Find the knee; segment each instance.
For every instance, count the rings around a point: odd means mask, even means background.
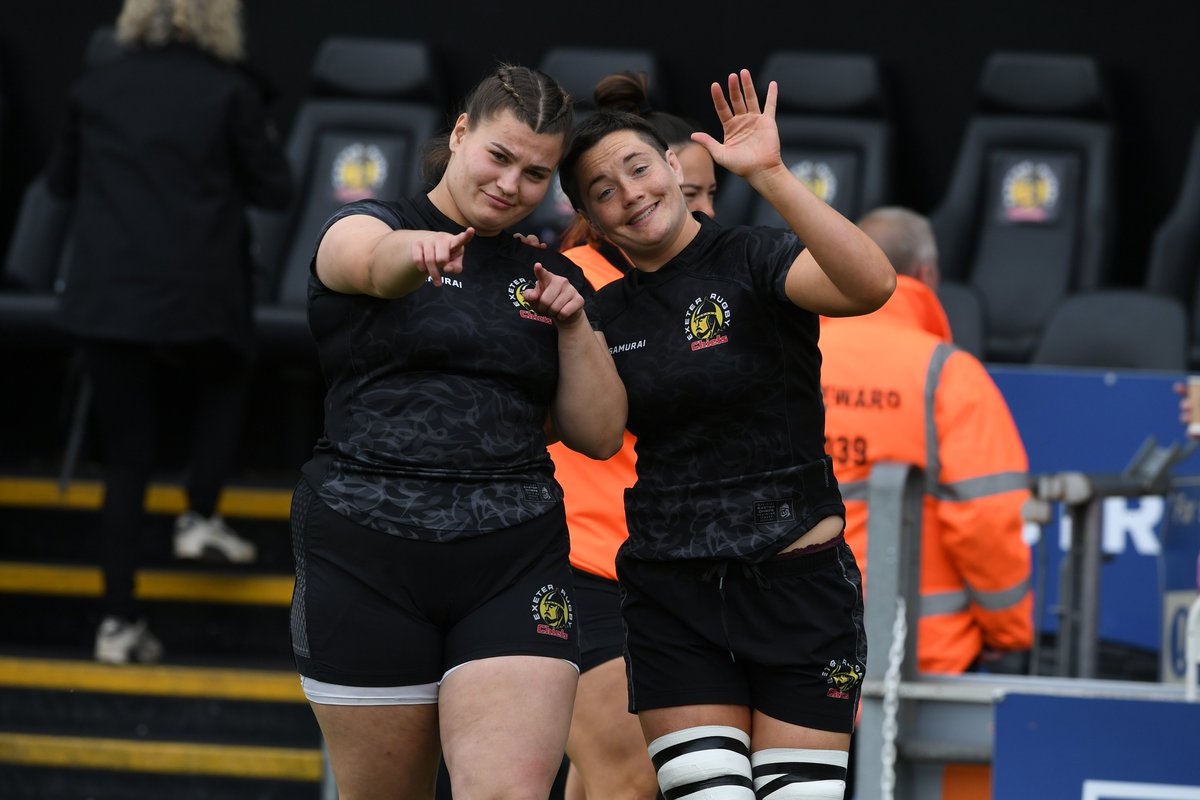
[[[844,800],[848,759],[847,751],[789,748],[775,748],[757,751],[751,756],[756,796],[759,800]]]
[[[678,730],[655,739],[649,746],[649,752],[663,796],[671,797],[686,797],[690,794],[722,787],[722,796],[731,800],[755,800],[749,753],[750,738],[747,733],[735,727],[718,725],[705,725]]]

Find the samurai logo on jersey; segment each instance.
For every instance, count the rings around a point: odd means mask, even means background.
[[[388,175],[388,165],[386,157],[377,145],[354,143],[341,150],[335,158],[332,169],[332,181],[335,194],[340,201],[345,202],[376,198]]]
[[[862,681],[863,669],[859,663],[852,664],[844,658],[839,663],[835,660],[831,660],[826,668],[822,671],[822,675],[830,686],[826,693],[828,697],[839,699],[849,699],[851,690]]]
[[[525,292],[532,288],[534,284],[524,278],[515,278],[508,284],[508,292],[510,300],[522,318],[535,320],[547,324],[553,324],[552,318],[536,313],[524,297]]]
[[[552,584],[547,584],[539,589],[532,598],[531,607],[532,618],[536,624],[537,633],[569,640],[569,633],[574,621],[572,605],[566,593],[563,589]]]
[[[726,343],[729,338],[723,333],[730,327],[732,317],[729,303],[722,297],[714,292],[705,297],[698,297],[691,304],[686,313],[684,321],[685,336],[693,352]]]

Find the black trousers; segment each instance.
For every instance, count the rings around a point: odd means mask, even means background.
[[[191,426],[188,475],[185,484],[190,508],[206,517],[213,514],[221,488],[233,470],[244,421],[249,372],[247,356],[224,342],[207,342],[164,344],[87,340],[82,345],[85,371],[93,387],[92,419],[98,433],[105,464],[105,498],[101,516],[102,560],[105,583],[105,614],[133,618],[139,615],[133,595],[133,576],[140,559],[139,548],[145,493],[154,465],[163,410],[178,406],[187,409]]]

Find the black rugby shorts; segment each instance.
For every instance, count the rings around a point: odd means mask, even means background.
[[[621,657],[624,649],[624,632],[620,612],[620,595],[618,583],[611,579],[573,567],[575,609],[577,614],[580,650],[580,671],[585,672],[608,661]]]
[[[617,556],[617,569],[622,591],[622,611],[627,633],[626,663],[632,711],[700,704],[745,705],[785,722],[828,731],[851,732],[867,663],[860,573],[848,545],[843,541],[812,553],[785,554],[754,565],[725,560],[650,562]]]
[[[448,542],[419,541],[390,535],[353,523],[324,504],[305,480],[301,480],[293,500],[292,533],[297,575],[292,607],[292,645],[299,673],[305,677],[346,686],[412,686],[438,682],[453,667],[484,657],[530,655],[559,658],[578,663],[579,647],[573,607],[573,583],[568,561],[569,541],[562,506],[519,526]]]

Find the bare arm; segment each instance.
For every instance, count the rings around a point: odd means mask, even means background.
[[[329,228],[318,247],[316,262],[317,277],[330,289],[347,294],[365,294],[382,298],[396,298],[412,292],[431,278],[435,285],[441,286],[443,274],[461,273],[464,247],[474,235],[473,227],[457,234],[431,231],[395,230],[378,218],[361,214],[344,217]]]
[[[525,298],[541,312],[554,318],[558,332],[559,380],[551,411],[554,431],[568,447],[593,458],[606,459],[617,453],[622,445],[627,415],[627,397],[602,334],[593,332],[583,309],[584,302],[578,291],[563,277],[549,272],[537,264],[534,268],[538,286],[525,292]]]
[[[796,305],[828,316],[846,316],[868,313],[883,305],[895,289],[895,271],[877,245],[852,223],[813,194],[782,162],[775,116],[778,85],[771,81],[762,111],[748,70],[742,70],[740,75],[731,74],[728,79],[729,102],[719,84],[710,87],[714,105],[723,126],[724,142],[720,143],[705,133],[693,133],[692,139],[705,146],[720,165],[741,176],[776,209],[807,247],[790,266],[785,285],[787,296]]]

